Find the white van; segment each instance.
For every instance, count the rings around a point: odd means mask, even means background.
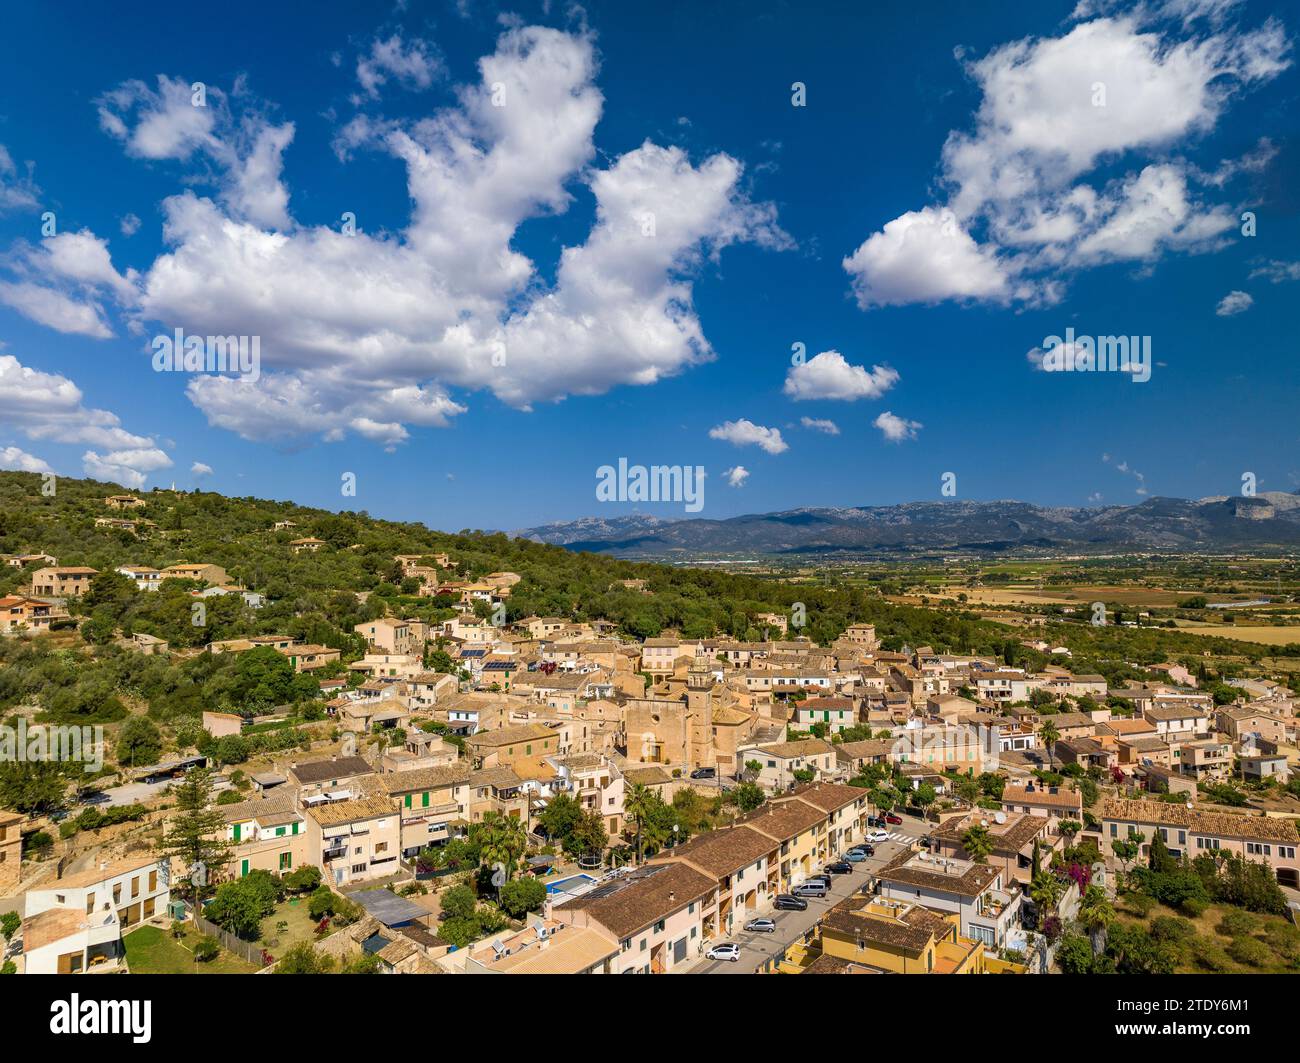
[[[829,887],[825,882],[819,881],[810,881],[797,886],[791,891],[795,897],[808,897],[819,898],[827,896],[829,892]]]

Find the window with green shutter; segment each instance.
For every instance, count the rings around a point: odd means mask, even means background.
[[[430,804],[430,792],[424,792],[422,796],[422,807],[428,808]]]
[[[412,799],[413,795],[409,793],[405,795],[404,803],[406,808],[412,808]]]

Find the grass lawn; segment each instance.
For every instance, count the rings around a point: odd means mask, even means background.
[[[169,931],[151,926],[145,926],[125,935],[124,940],[129,968],[133,974],[244,974],[256,972],[257,968],[222,948],[217,958],[205,963],[195,963],[191,951],[196,940],[201,936],[190,926],[186,927],[185,935],[179,940],[173,939]]]
[[[262,921],[261,928],[262,934],[261,945],[278,959],[292,946],[303,941],[316,942],[315,931],[316,923],[309,915],[309,895],[304,895],[294,903],[289,898],[277,905],[275,912]],[[282,921],[288,924],[282,932],[277,925]]]
[[[1191,918],[1158,902],[1145,919],[1126,907],[1122,896],[1116,904],[1118,920],[1123,923],[1141,925],[1149,931],[1156,919],[1177,919],[1192,926],[1195,933],[1178,946],[1180,960],[1175,973],[1296,973],[1297,968],[1292,966],[1285,947],[1281,952],[1274,944],[1277,939],[1269,934],[1294,936],[1296,928],[1285,917],[1250,913],[1254,926],[1250,933],[1237,936],[1253,938],[1260,946],[1258,964],[1243,963],[1229,956],[1226,951],[1233,943],[1233,938],[1216,930],[1225,913],[1241,913],[1243,909],[1212,903],[1201,916]],[[1300,955],[1300,943],[1289,946],[1293,954]]]

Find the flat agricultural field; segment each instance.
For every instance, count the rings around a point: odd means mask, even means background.
[[[1267,645],[1285,645],[1291,643],[1300,643],[1300,625],[1278,626],[1215,625],[1192,621],[1177,621],[1178,628],[1189,633],[1213,636]]]
[[[1101,601],[1136,607],[1171,607],[1199,592],[1189,590],[1165,589],[1126,585],[1039,586],[1035,585],[966,588],[948,585],[941,593],[954,598],[959,593],[965,593],[969,603],[977,605],[1071,605]]]

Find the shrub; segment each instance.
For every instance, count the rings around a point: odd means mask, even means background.
[[[1198,917],[1204,913],[1208,906],[1208,901],[1202,898],[1193,896],[1188,896],[1179,904],[1179,908],[1188,916],[1194,918]]]
[[[196,962],[209,962],[217,957],[220,951],[219,943],[216,938],[209,936],[203,936],[196,941],[193,950],[193,956]]]
[[[290,892],[297,894],[313,892],[320,886],[322,876],[320,870],[314,866],[304,865],[283,878],[283,882],[286,889]]]
[[[535,878],[519,878],[506,883],[500,888],[499,899],[500,908],[513,918],[520,918],[528,912],[539,910],[545,901],[547,888]]]
[[[1233,969],[1233,964],[1227,953],[1221,945],[1213,939],[1197,936],[1190,943],[1190,950],[1197,965],[1208,971],[1222,973]]]
[[[1250,966],[1260,968],[1272,965],[1275,961],[1274,955],[1269,948],[1257,939],[1245,936],[1236,938],[1227,946],[1227,954],[1240,963]]]
[[[333,969],[334,963],[332,958],[326,954],[320,953],[308,942],[301,942],[288,949],[274,970],[278,974],[329,974]]]
[[[1093,961],[1092,948],[1087,938],[1079,934],[1070,934],[1061,939],[1055,954],[1056,963],[1065,974],[1085,974],[1091,972]]]
[[[1153,920],[1150,927],[1150,934],[1158,940],[1180,943],[1186,943],[1196,936],[1196,929],[1193,923],[1186,919],[1175,916],[1161,916]]]
[[[1262,934],[1263,941],[1276,952],[1290,960],[1300,959],[1300,928],[1287,923],[1275,922],[1270,922],[1265,928]]]
[[[1133,914],[1141,918],[1146,918],[1155,906],[1156,902],[1155,898],[1141,893],[1129,893],[1124,897],[1123,904],[1124,908]]]
[[[324,918],[335,914],[339,903],[343,899],[336,894],[327,886],[321,884],[312,894],[309,901],[308,910],[311,918],[318,921]]]
[[[1249,935],[1255,932],[1259,925],[1259,920],[1249,912],[1238,910],[1229,910],[1224,914],[1215,928],[1216,932],[1226,937],[1235,938]]]

